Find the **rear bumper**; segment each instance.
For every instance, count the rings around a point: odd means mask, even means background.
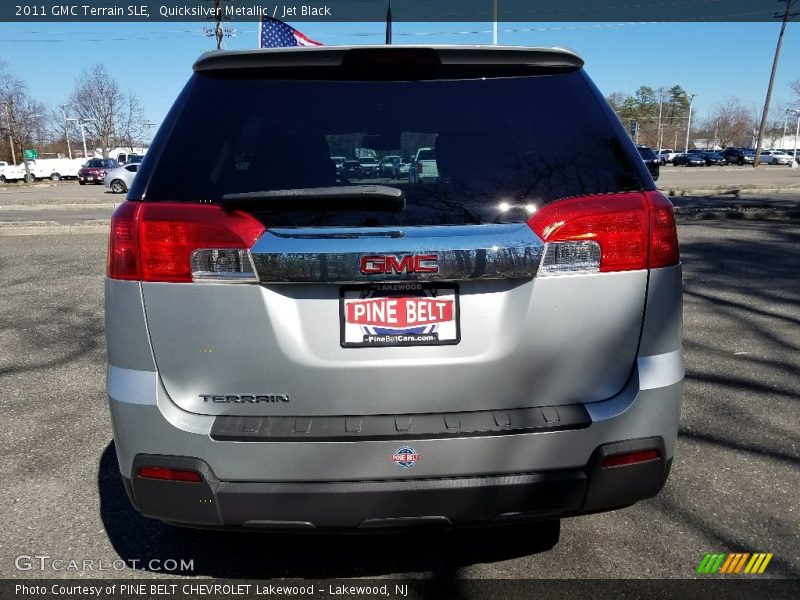
[[[656,494],[664,484],[671,462],[662,458],[624,467],[601,468],[601,460],[606,456],[656,448],[663,452],[663,441],[658,437],[605,445],[597,450],[585,468],[548,472],[493,476],[407,480],[336,482],[221,482],[205,462],[195,458],[140,455],[134,460],[134,476],[125,482],[132,502],[145,515],[178,524],[205,527],[308,530],[337,528],[371,530],[415,526],[466,526],[549,519],[623,507]],[[139,468],[154,465],[202,473],[203,482],[195,483],[156,480],[138,477]]]
[[[216,441],[211,434],[214,418],[183,413],[167,400],[155,407],[110,400],[118,458],[133,505],[143,514],[166,521],[201,527],[296,529],[338,528],[366,529],[435,524],[459,526],[557,518],[620,508],[657,494],[667,479],[677,434],[683,368],[669,375],[666,365],[642,362],[630,384],[615,399],[584,405],[592,420],[588,427],[517,434],[409,440],[339,441]],[[147,479],[137,476],[143,465],[190,470],[203,474],[202,484]],[[628,466],[600,468],[604,455],[658,449],[658,459]],[[407,445],[422,457],[411,467],[400,469],[391,456]],[[131,384],[140,394],[146,383],[140,380]],[[114,384],[109,391],[125,395]]]

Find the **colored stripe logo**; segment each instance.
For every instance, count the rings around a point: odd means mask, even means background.
[[[706,553],[696,570],[697,574],[762,574],[773,557],[773,553]]]

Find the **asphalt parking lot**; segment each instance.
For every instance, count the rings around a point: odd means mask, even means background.
[[[48,235],[0,236],[0,391],[0,403],[5,419],[0,438],[4,461],[0,462],[0,529],[0,577],[160,577],[166,574],[146,566],[151,559],[194,559],[194,576],[258,578],[279,577],[353,577],[410,574],[433,577],[506,578],[690,578],[706,552],[774,552],[774,557],[764,577],[800,577],[800,376],[800,279],[797,274],[800,227],[797,221],[718,220],[681,222],[679,226],[684,274],[686,382],[679,442],[671,476],[660,496],[624,510],[563,521],[559,544],[545,552],[545,532],[529,526],[505,531],[413,534],[373,537],[304,536],[222,533],[175,529],[140,516],[129,506],[119,479],[104,394],[104,340],[102,290],[106,237],[95,231],[50,229]],[[63,183],[49,191],[16,192],[44,196],[26,208],[0,211],[0,221],[8,222],[8,212],[34,211],[61,226],[41,205],[112,204],[119,199],[102,190]],[[85,573],[18,571],[14,557],[35,554],[73,560],[113,561],[120,558],[139,567]],[[27,203],[1,194],[0,208]],[[68,214],[97,214],[80,209],[60,208]],[[795,185],[797,171],[785,169]]]

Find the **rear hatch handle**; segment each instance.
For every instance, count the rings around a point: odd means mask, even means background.
[[[250,206],[254,204],[264,204],[271,210],[314,210],[337,211],[362,210],[381,210],[393,212],[402,212],[406,207],[405,195],[402,189],[383,185],[350,185],[341,186],[246,192],[225,194],[218,203],[228,206]]]

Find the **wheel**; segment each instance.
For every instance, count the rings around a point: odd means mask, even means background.
[[[50,177],[51,181],[60,181],[61,177],[59,173],[52,173]]]
[[[769,163],[772,165],[777,165],[778,163],[778,162],[777,158],[773,158],[771,162]]]
[[[661,167],[666,165],[666,160],[662,158],[660,162]]]
[[[31,183],[35,182],[35,176],[32,174],[27,174],[24,179],[26,183]]]
[[[84,181],[80,179],[79,178],[78,183],[81,185],[85,185],[85,181]]]
[[[126,192],[127,188],[123,181],[119,180],[120,179],[116,179],[111,182],[110,187],[111,191],[118,194]]]
[[[739,158],[737,162],[738,167],[739,166],[743,166],[744,164],[744,160],[743,158]]]

